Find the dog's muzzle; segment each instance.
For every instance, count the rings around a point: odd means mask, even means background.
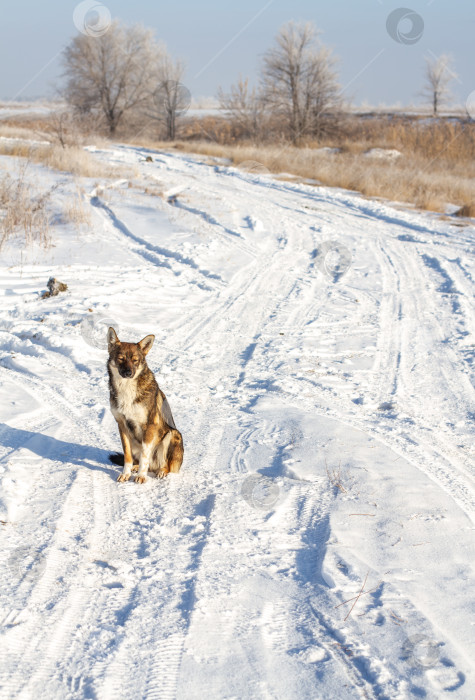
[[[126,370],[121,370],[119,371],[120,375],[124,378],[130,378],[132,377],[134,373],[132,369],[124,369]]]

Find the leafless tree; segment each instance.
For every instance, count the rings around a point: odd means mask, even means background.
[[[452,67],[453,61],[450,56],[444,54],[437,58],[426,58],[425,84],[421,94],[431,103],[434,117],[438,115],[440,107],[449,101],[452,95],[450,88],[451,82],[458,77]]]
[[[229,115],[235,124],[241,129],[245,136],[253,138],[259,137],[262,133],[264,127],[265,117],[264,103],[263,96],[254,88],[250,89],[248,79],[243,79],[241,76],[236,84],[231,86],[229,93],[225,93],[220,87],[218,91],[218,97],[221,109],[225,110]]]
[[[154,88],[150,93],[145,112],[147,117],[157,121],[163,126],[166,140],[174,140],[176,136],[178,121],[186,112],[190,106],[191,98],[190,92],[181,82],[185,69],[184,63],[179,60],[174,60],[165,53],[157,65],[157,70],[154,78],[155,84]]]
[[[262,85],[265,101],[274,113],[279,113],[283,118],[292,141],[296,144],[304,136],[309,134],[318,136],[324,128],[327,119],[338,111],[341,103],[341,96],[335,69],[335,61],[329,49],[319,44],[317,31],[312,23],[301,23],[289,22],[282,27],[276,38],[276,45],[265,53],[262,74]]]
[[[69,146],[74,146],[78,145],[80,132],[78,120],[74,112],[69,108],[58,104],[58,108],[52,111],[48,121],[48,125],[47,134],[52,143],[58,143],[64,150]]]
[[[116,22],[112,23],[108,31],[100,36],[90,36],[77,34],[63,52],[64,73],[66,80],[64,95],[69,104],[80,114],[102,113],[111,135],[115,133],[120,122],[127,113],[139,107],[147,98],[156,68],[164,53],[164,49],[153,40],[153,32],[138,25],[127,27]]]

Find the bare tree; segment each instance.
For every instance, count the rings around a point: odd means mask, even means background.
[[[48,136],[52,143],[58,143],[64,150],[69,146],[78,146],[80,139],[80,135],[83,131],[83,124],[80,124],[77,115],[69,107],[62,105],[58,105],[57,109],[52,112],[48,121],[47,130]]]
[[[100,36],[76,35],[63,52],[64,74],[67,81],[65,86],[64,95],[69,104],[79,113],[86,114],[93,112],[102,113],[112,136],[120,122],[127,113],[141,105],[147,97],[156,67],[164,53],[164,49],[155,43],[152,31],[137,25],[129,27],[123,26],[116,22],[112,23],[108,31]]]
[[[232,85],[229,93],[225,93],[220,87],[218,91],[218,97],[221,109],[225,110],[230,116],[234,123],[243,131],[245,135],[254,138],[261,135],[264,125],[265,117],[263,96],[254,88],[250,89],[248,79],[244,79],[240,77],[236,85]]]
[[[431,104],[434,116],[438,115],[439,109],[442,105],[448,102],[452,95],[450,88],[450,84],[457,76],[452,67],[453,60],[450,56],[444,54],[437,58],[426,58],[425,85],[421,93]]]
[[[185,68],[184,63],[179,60],[174,61],[165,53],[157,66],[155,77],[156,87],[150,92],[145,113],[148,117],[161,123],[165,132],[165,139],[175,140],[179,118],[185,114],[191,104],[191,95],[187,88],[181,82]]]
[[[306,134],[318,135],[324,127],[325,119],[338,110],[341,102],[341,96],[335,69],[335,61],[329,49],[320,45],[317,38],[318,34],[313,24],[289,22],[282,27],[276,39],[276,45],[265,53],[262,74],[262,86],[266,103],[274,113],[278,112],[284,118],[290,137],[295,144]]]

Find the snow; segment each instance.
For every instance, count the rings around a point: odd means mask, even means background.
[[[336,147],[331,147],[325,146],[327,147],[322,147],[314,149],[313,150],[314,153],[317,153],[323,155],[333,155],[337,154],[341,152],[341,149]]]
[[[46,116],[61,107],[61,104],[55,103],[46,103],[39,101],[29,103],[6,101],[4,102],[0,102],[0,120],[10,119],[12,118],[37,117]]]
[[[474,698],[474,465],[475,226],[460,227],[417,211],[404,211],[342,191],[278,180],[260,172],[207,164],[197,156],[113,146],[88,150],[104,163],[137,169],[133,180],[80,180],[29,164],[30,181],[44,189],[52,187],[53,246],[23,249],[18,239],[1,250],[0,375],[1,698],[323,698]],[[120,449],[118,431],[108,405],[105,332],[113,324],[122,340],[137,340],[152,332],[157,337],[148,360],[168,398],[186,446],[181,473],[140,485],[116,483],[119,470],[108,463],[108,452]],[[68,223],[62,214],[65,203],[80,192],[92,225]],[[51,275],[69,286],[67,291],[47,300],[40,297]],[[2,157],[0,167],[11,170],[12,158]]]
[[[402,154],[399,150],[395,149],[379,148],[371,148],[363,154],[366,157],[375,159],[386,160],[396,160],[402,156]]]

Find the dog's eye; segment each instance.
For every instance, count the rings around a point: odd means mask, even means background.
[[[118,356],[118,358],[117,358],[119,362],[121,362],[125,359],[124,358],[123,356]]]
[[[132,358],[132,360],[136,365],[139,361],[140,360],[136,357],[133,357],[135,358]]]

